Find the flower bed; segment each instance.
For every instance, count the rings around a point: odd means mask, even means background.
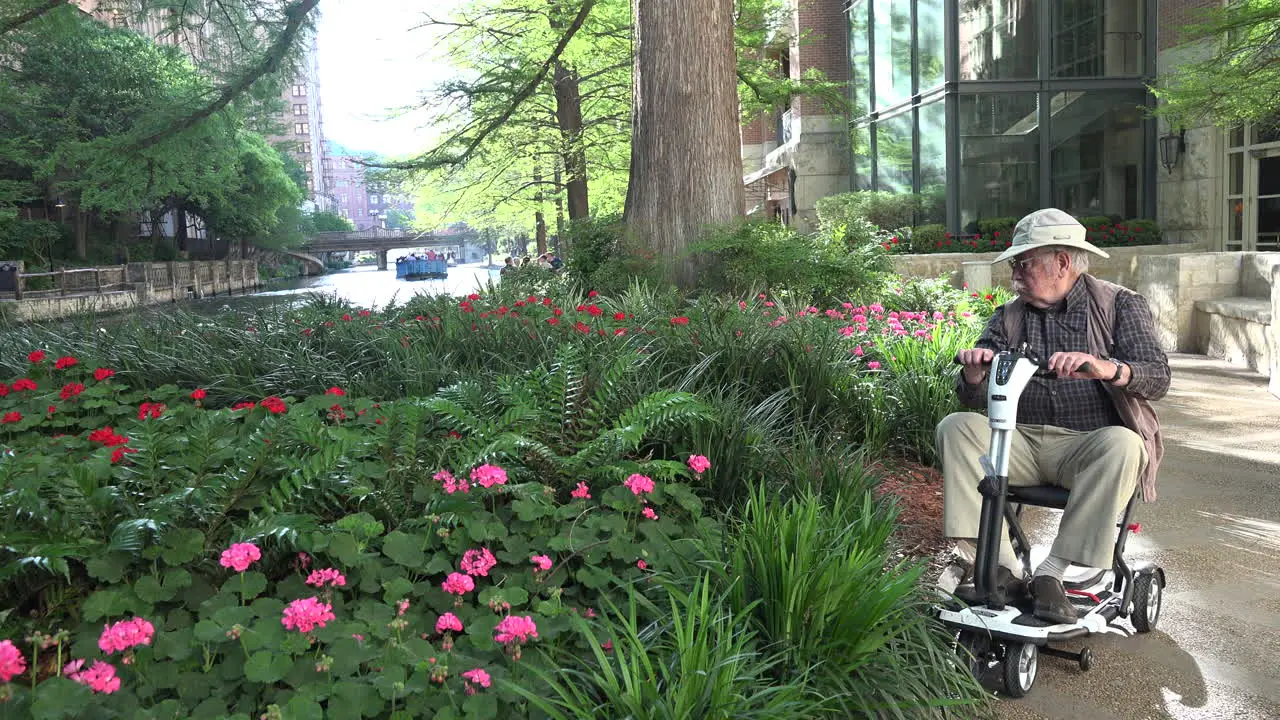
[[[934,415],[948,411],[952,348],[971,340],[991,303],[967,296],[930,312],[891,309],[928,289],[911,286],[876,305],[796,308],[764,297],[681,306],[643,297],[429,299],[382,314],[324,305],[169,326],[123,326],[109,339],[32,328],[21,341],[41,345],[0,359],[11,370],[0,390],[0,458],[4,605],[19,611],[0,620],[0,681],[12,709],[41,718],[105,715],[140,717],[574,717],[579,686],[556,681],[562,667],[575,667],[608,717],[629,705],[696,702],[694,714],[844,717],[886,701],[919,708],[940,697],[979,697],[948,658],[944,637],[915,607],[917,569],[893,566],[886,538],[894,515],[867,495],[870,481],[848,443],[928,455]],[[715,520],[746,489],[798,492],[819,484],[841,510],[824,521],[843,529],[851,517],[874,518],[864,533],[835,533],[859,567],[831,568],[819,597],[901,597],[900,603],[871,615],[881,641],[872,645],[833,608],[789,607],[797,619],[833,613],[821,644],[791,647],[776,608],[764,616],[751,601],[757,564],[735,565],[724,553],[749,539],[749,530]],[[598,675],[640,662],[657,669],[635,681],[640,702]],[[691,651],[700,642],[705,662],[671,676],[668,661]],[[715,694],[702,685],[722,662],[737,667]],[[684,613],[697,622],[694,635],[670,634],[670,621]],[[735,571],[697,578],[725,563]]]

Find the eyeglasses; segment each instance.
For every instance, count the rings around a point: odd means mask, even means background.
[[[1026,272],[1041,259],[1051,256],[1053,253],[1042,253],[1037,255],[1009,261],[1009,266],[1012,272]]]

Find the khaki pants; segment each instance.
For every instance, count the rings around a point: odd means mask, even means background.
[[[1083,567],[1110,568],[1121,514],[1134,492],[1138,476],[1146,462],[1146,451],[1140,436],[1125,427],[1113,426],[1086,433],[1051,426],[1019,425],[1012,438],[1009,463],[1009,482],[1012,486],[1049,484],[1072,490],[1051,553]],[[976,413],[961,412],[949,415],[939,425],[935,434],[944,473],[944,535],[949,538],[977,538],[982,497],[976,488],[983,475],[979,458],[988,452],[991,435],[987,417]],[[1002,540],[1010,545],[1007,531]]]

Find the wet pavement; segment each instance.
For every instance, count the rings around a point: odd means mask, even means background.
[[[1069,660],[1041,656],[1039,677],[1029,696],[1019,701],[1000,700],[998,714],[1004,720],[1155,719],[1280,718],[1280,400],[1268,393],[1265,379],[1205,357],[1171,355],[1174,379],[1169,395],[1157,405],[1165,435],[1166,454],[1159,479],[1158,501],[1135,509],[1143,530],[1131,537],[1128,556],[1161,564],[1167,576],[1162,614],[1153,633],[1138,636],[1126,620],[1118,622],[1131,636],[1108,635],[1066,645],[1073,650],[1086,643],[1095,652],[1094,668],[1086,674]],[[1032,537],[1042,557],[1055,529],[1056,515],[1046,510],[1030,524],[1039,527]]]

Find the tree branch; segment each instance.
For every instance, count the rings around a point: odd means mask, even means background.
[[[150,147],[198,124],[229,105],[233,100],[246,91],[260,78],[279,71],[283,59],[292,45],[308,15],[318,4],[319,0],[302,0],[285,11],[286,24],[257,65],[251,68],[235,82],[225,86],[214,100],[205,107],[162,130],[135,143],[130,149],[136,151]]]
[[[461,153],[453,157],[444,159],[437,164],[420,160],[403,163],[392,163],[374,166],[401,170],[422,169],[435,165],[457,165],[463,163],[489,135],[511,118],[520,105],[532,95],[545,79],[551,68],[560,57],[573,37],[583,25],[596,0],[585,0],[572,22],[560,39],[553,51],[534,76],[512,99],[509,105],[500,116],[486,125],[477,136],[472,139]]]
[[[68,0],[47,0],[42,5],[38,5],[23,13],[11,19],[3,21],[0,25],[0,35],[3,35],[16,29],[44,15],[60,6],[68,4]]]

